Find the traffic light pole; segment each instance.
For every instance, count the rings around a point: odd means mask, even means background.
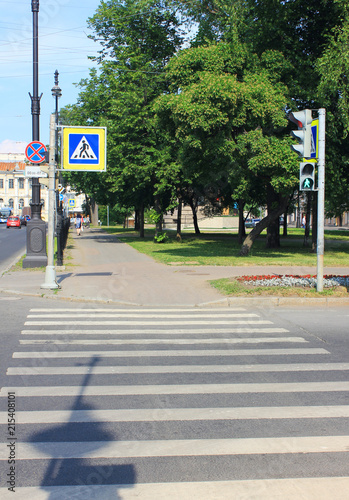
[[[49,159],[49,203],[48,218],[49,216],[48,225],[48,265],[46,266],[45,281],[41,286],[41,288],[48,289],[57,289],[59,286],[56,281],[56,272],[54,264],[54,242],[55,234],[54,236],[55,214],[54,210],[55,208],[55,134],[56,129],[55,122],[55,115],[51,113],[50,122],[50,136]]]
[[[317,237],[317,292],[323,292],[323,279],[324,257],[324,219],[325,205],[324,207],[325,199],[325,152],[326,112],[324,108],[318,109],[319,123],[319,134],[318,157],[318,205],[317,224],[318,228]]]

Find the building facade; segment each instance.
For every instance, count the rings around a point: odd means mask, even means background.
[[[22,215],[22,213],[29,213],[30,205],[32,197],[32,179],[25,176],[25,169],[26,165],[24,161],[19,160],[17,161],[0,161],[0,209],[3,207],[11,207],[13,215]],[[43,220],[48,220],[48,190],[46,186],[41,186],[41,194],[42,212],[41,212]]]

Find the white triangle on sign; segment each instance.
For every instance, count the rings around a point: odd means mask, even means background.
[[[97,158],[95,154],[85,136],[82,136],[82,137],[77,146],[70,159],[73,160],[77,159],[92,160],[97,160]]]

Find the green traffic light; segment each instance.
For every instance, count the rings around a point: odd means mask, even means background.
[[[312,178],[305,178],[303,182],[302,187],[304,190],[309,189],[307,190],[312,190],[314,185],[314,182]]]

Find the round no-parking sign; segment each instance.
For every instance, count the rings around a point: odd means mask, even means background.
[[[44,154],[48,151],[47,150],[46,146],[42,143],[38,141],[32,141],[32,142],[28,144],[25,151],[25,155],[28,160],[32,163],[42,163],[46,159]]]

